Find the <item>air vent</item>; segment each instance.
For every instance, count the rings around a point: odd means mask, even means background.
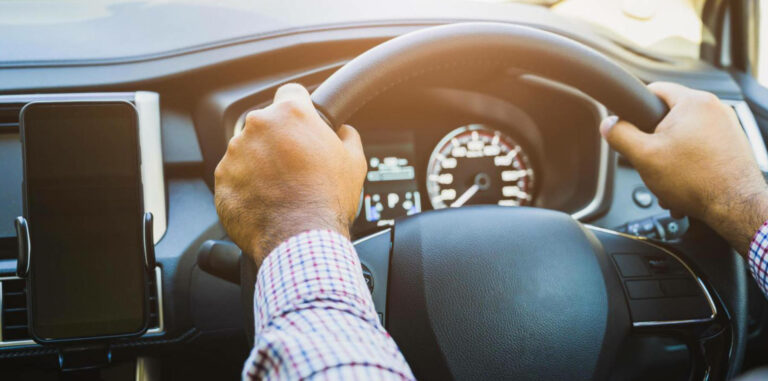
[[[2,293],[2,313],[0,322],[2,326],[1,338],[3,342],[26,340],[30,339],[27,328],[27,306],[25,284],[23,279],[16,278],[4,279],[0,286]]]
[[[28,332],[26,289],[26,284],[25,280],[15,277],[0,278],[0,347],[35,345]],[[156,267],[154,277],[150,277],[149,297],[150,305],[149,328],[147,335],[163,333],[162,292],[161,271],[160,267]]]
[[[24,104],[25,103],[0,103],[0,134],[9,133],[19,133],[19,117],[20,111]]]
[[[161,280],[161,271],[159,267],[155,267],[155,277],[150,277],[149,294],[150,311],[149,318],[149,333],[156,333],[162,331],[162,326],[161,315],[162,303],[158,295],[161,288],[158,284]]]

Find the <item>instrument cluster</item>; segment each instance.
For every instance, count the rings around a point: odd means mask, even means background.
[[[403,130],[363,134],[368,170],[364,186],[360,211],[353,228],[353,233],[365,234],[394,224],[394,219],[422,212],[423,209],[439,209],[469,205],[490,204],[511,207],[531,205],[536,195],[536,183],[537,173],[529,153],[522,142],[501,129],[478,123],[456,127],[442,137],[432,149],[425,168],[418,168],[417,158],[417,146],[413,131]],[[421,193],[426,190],[426,197]]]

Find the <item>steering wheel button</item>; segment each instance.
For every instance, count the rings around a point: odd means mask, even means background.
[[[685,269],[676,260],[672,260],[668,258],[654,256],[650,257],[646,257],[649,266],[653,274],[680,274],[685,273]]]
[[[629,281],[625,282],[627,291],[631,299],[638,299],[659,298],[665,296],[661,288],[659,281],[653,280],[643,280],[641,281]]]
[[[642,256],[634,254],[614,254],[613,258],[623,277],[634,277],[649,276],[650,274]]]
[[[661,287],[666,297],[675,297],[698,296],[701,292],[697,284],[691,279],[669,279],[665,280],[661,280]]]

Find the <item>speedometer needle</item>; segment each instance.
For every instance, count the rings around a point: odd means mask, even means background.
[[[469,188],[458,198],[449,206],[452,207],[459,207],[461,206],[468,201],[471,197],[475,195],[476,193],[480,188],[478,184],[474,184]]]

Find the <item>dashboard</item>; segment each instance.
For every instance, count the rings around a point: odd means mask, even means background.
[[[156,236],[157,265],[153,288],[155,313],[152,330],[142,338],[125,341],[116,346],[115,358],[152,351],[173,357],[191,344],[220,356],[222,347],[232,347],[234,362],[242,365],[246,346],[239,286],[203,272],[195,262],[205,240],[227,240],[213,204],[213,170],[226,149],[227,141],[241,129],[247,111],[269,104],[276,88],[287,82],[299,82],[311,90],[352,57],[389,38],[431,25],[461,20],[491,20],[532,24],[584,42],[617,61],[645,81],[670,80],[713,92],[734,105],[763,170],[768,170],[768,160],[761,132],[735,81],[726,71],[701,63],[660,61],[631,52],[580,28],[568,28],[538,8],[515,6],[520,12],[496,13],[492,5],[484,5],[477,10],[446,6],[439,17],[415,18],[404,9],[399,12],[389,11],[387,21],[370,14],[367,22],[356,22],[342,10],[329,10],[330,25],[311,25],[295,19],[290,27],[261,30],[246,39],[170,54],[111,62],[90,62],[56,65],[0,65],[0,96],[148,91],[160,95],[153,115],[159,120],[160,136],[156,141],[164,175],[158,186],[166,223]],[[404,84],[378,96],[348,121],[361,133],[368,166],[359,212],[351,231],[357,240],[389,227],[398,218],[435,209],[476,204],[540,207],[562,211],[585,223],[611,229],[665,213],[652,194],[639,202],[636,193],[645,187],[637,172],[599,137],[598,124],[610,112],[578,90],[525,72],[491,72],[476,82],[438,86],[420,83]],[[14,276],[16,248],[12,220],[21,213],[21,157],[15,103],[0,105],[0,302],[0,361],[20,366],[31,363],[55,369],[56,350],[37,345],[24,335],[26,322],[16,309],[24,309],[23,287]]]

